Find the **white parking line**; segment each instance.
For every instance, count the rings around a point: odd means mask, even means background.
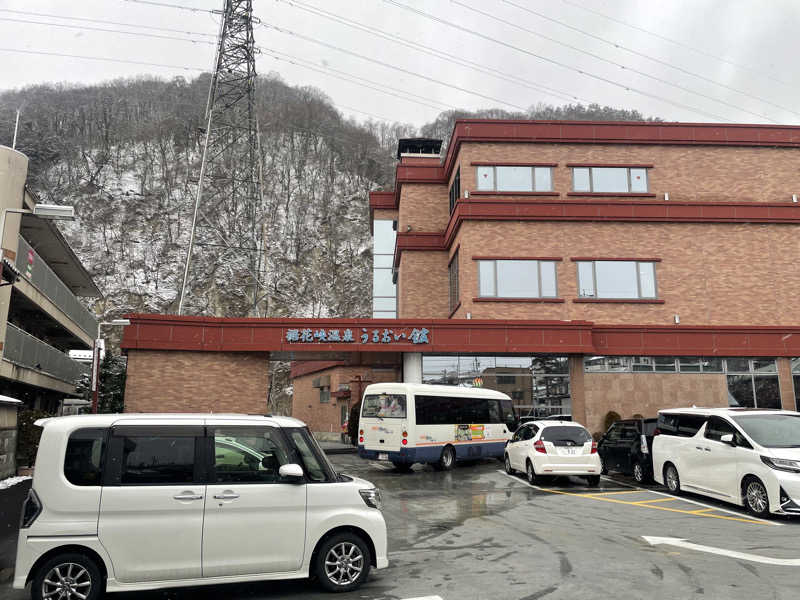
[[[644,488],[623,482],[618,481],[603,475],[601,478],[619,485],[622,485],[639,490],[652,493],[660,496],[674,498],[681,501],[728,514],[739,517],[745,516],[749,519],[772,525],[782,526],[785,524],[760,518],[747,513],[744,515],[740,512],[727,509],[697,501],[686,497],[650,489]]]
[[[431,596],[419,597],[403,599],[404,600],[443,600],[440,596],[436,595],[438,596]]]

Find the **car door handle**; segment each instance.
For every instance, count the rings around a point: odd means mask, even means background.
[[[708,452],[711,452],[711,448],[707,447],[705,447],[704,450]]]
[[[213,495],[215,499],[223,500],[227,500],[236,499],[240,497],[240,495],[231,491],[226,491],[222,493]]]
[[[186,491],[182,493],[172,497],[175,499],[184,501],[189,500],[198,500],[204,497],[200,494],[195,494],[190,491]]]
[[[702,450],[701,451],[704,449],[700,446],[696,446],[697,451],[698,450]]]

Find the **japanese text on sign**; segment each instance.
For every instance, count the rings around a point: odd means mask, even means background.
[[[285,335],[285,341],[289,343],[357,343],[365,344],[369,343],[378,344],[410,343],[415,344],[428,344],[430,333],[429,329],[423,328],[402,329],[398,330],[390,329],[373,329],[361,328],[360,332],[355,332],[351,329],[314,329],[310,328],[296,329],[287,329]]]

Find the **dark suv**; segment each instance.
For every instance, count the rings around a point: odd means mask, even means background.
[[[652,451],[653,435],[657,425],[657,419],[633,419],[616,421],[601,438],[598,442],[598,452],[602,460],[604,472],[615,471],[630,475],[639,483],[646,482],[652,480]]]

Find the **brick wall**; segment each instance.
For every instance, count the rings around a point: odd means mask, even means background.
[[[605,324],[673,324],[673,314],[678,314],[683,325],[797,325],[797,314],[793,304],[800,295],[800,274],[792,251],[800,234],[800,227],[793,225],[737,224],[636,223],[470,221],[463,224],[455,242],[460,245],[460,290],[462,306],[454,318],[463,318],[468,310],[473,318],[536,319],[582,319]],[[566,302],[559,304],[504,302],[473,302],[478,295],[478,266],[473,256],[529,257],[533,256],[564,257],[557,265],[558,293]],[[657,293],[664,304],[577,303],[577,266],[569,257],[634,257],[663,259],[656,266]],[[400,276],[403,281],[423,278],[430,289],[438,289],[433,278],[438,275],[446,283],[446,270],[424,271],[415,265],[424,264],[423,252],[403,253]],[[417,308],[414,316],[441,316],[439,301],[431,304],[431,314]],[[405,262],[406,254],[414,256],[413,261]]]
[[[447,318],[450,312],[449,305],[449,295],[448,254],[443,251],[408,251],[402,253],[400,266],[398,274],[398,318]]]
[[[602,144],[463,143],[457,160],[461,167],[461,190],[476,190],[475,167],[470,165],[471,161],[559,163],[553,171],[554,190],[563,194],[571,192],[571,169],[565,166],[569,163],[636,164],[653,164],[654,168],[648,170],[650,192],[661,195],[668,192],[671,201],[718,201],[791,202],[791,193],[800,193],[797,164],[800,157],[800,150],[793,148],[758,147]]]
[[[415,184],[409,183],[402,186],[399,206],[398,231],[407,232],[409,224],[415,232],[439,232],[445,229],[449,220],[449,204],[448,187],[440,184]]]
[[[670,408],[681,408],[694,405],[705,407],[728,407],[728,396],[726,378],[723,374],[649,373],[585,373],[583,377],[586,412],[585,416],[574,412],[574,418],[588,428],[591,433],[604,431],[604,422],[606,414],[610,411],[616,412],[623,418],[630,418],[637,414],[646,418],[657,417],[658,410]]]
[[[268,370],[268,353],[244,353],[129,350],[128,355],[125,412],[231,412],[253,414],[266,414],[269,381]]]

